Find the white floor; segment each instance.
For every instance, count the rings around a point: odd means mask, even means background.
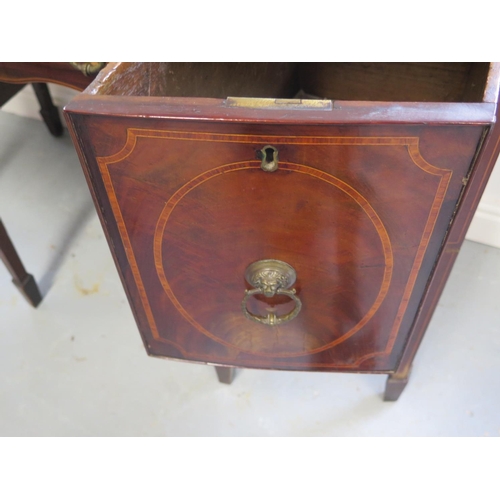
[[[0,214],[29,271],[35,275],[45,298],[37,310],[30,307],[15,289],[5,268],[0,263],[0,436],[495,436],[500,436],[500,250],[473,243],[465,244],[415,362],[411,381],[397,403],[384,403],[381,398],[385,376],[298,373],[249,370],[240,371],[232,386],[219,384],[212,367],[147,358],[89,194],[77,157],[68,135],[58,140],[50,136],[41,122],[0,112]]]

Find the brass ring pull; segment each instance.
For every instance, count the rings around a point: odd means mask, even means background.
[[[282,261],[271,259],[266,259],[255,262],[248,266],[245,272],[245,279],[255,288],[245,291],[245,296],[241,305],[243,313],[249,319],[264,324],[272,326],[282,324],[295,318],[300,312],[302,305],[301,301],[296,295],[296,289],[288,289],[296,281],[296,273],[292,266]],[[267,297],[271,297],[275,295],[284,295],[289,297],[294,300],[295,306],[293,310],[286,315],[280,316],[270,313],[266,316],[260,316],[253,314],[248,310],[246,305],[249,297],[258,294],[262,294]]]

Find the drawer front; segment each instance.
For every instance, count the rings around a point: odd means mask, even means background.
[[[396,366],[454,211],[482,131],[482,127],[352,126],[305,127],[212,123],[185,124],[180,120],[122,119],[86,116],[75,129],[80,142],[93,145],[84,154],[87,173],[147,349],[153,355],[238,366],[305,370],[390,371]],[[268,297],[259,288],[267,279],[274,287],[285,272],[282,267],[263,275],[257,285],[246,271],[252,263],[267,260],[285,262],[295,271],[295,283],[285,283]],[[271,163],[276,159],[277,170],[266,171]]]

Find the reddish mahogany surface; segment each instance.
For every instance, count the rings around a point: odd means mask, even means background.
[[[76,127],[84,131],[79,140],[92,145],[99,162],[87,157],[99,200],[110,200],[110,208],[104,210],[105,221],[117,220],[120,233],[113,235],[114,244],[124,245],[126,252],[119,259],[133,303],[144,315],[141,331],[152,354],[243,366],[296,369],[340,369],[384,371],[394,369],[400,353],[392,350],[397,335],[408,335],[398,330],[403,316],[413,317],[448,226],[483,128],[478,126],[464,127],[306,127],[298,125],[282,136],[283,127],[233,126],[229,135],[224,124],[198,124],[194,134],[192,125],[148,119],[127,121],[129,142],[122,119],[72,116]],[[268,258],[283,260],[297,269],[297,291],[304,308],[294,321],[277,327],[262,326],[245,318],[239,307],[245,290],[244,269],[253,261]],[[268,143],[280,151],[280,169],[272,174],[261,170],[255,153]],[[253,299],[250,306],[257,313],[270,305]],[[288,311],[290,304],[275,304],[278,315]],[[451,153],[445,145],[451,141],[455,145]]]
[[[497,109],[500,66],[480,63],[348,63],[298,64],[250,63],[226,64],[111,63],[82,95],[75,98],[66,111],[75,144],[142,336],[149,354],[232,366],[308,370],[390,372],[385,399],[396,400],[406,384],[412,362],[500,149]],[[245,319],[240,307],[245,289],[244,270],[252,261],[271,258],[286,261],[297,270],[296,289],[304,307],[292,322],[272,328]],[[12,83],[53,82],[83,90],[92,80],[65,63],[0,63],[0,80]],[[221,97],[228,95],[292,98],[324,97],[333,100],[331,111],[229,107]],[[284,296],[268,299],[254,295],[247,304],[254,314],[264,315],[270,310],[279,315],[289,312],[294,304]],[[268,144],[279,150],[279,170],[271,174],[261,170],[257,152]],[[219,377],[228,383],[232,379],[231,369],[219,368]]]
[[[308,370],[394,372],[389,400],[397,397],[406,383],[409,367],[498,153],[492,89],[498,87],[489,74],[487,103],[377,103],[335,102],[332,111],[230,108],[220,99],[100,96],[98,86],[75,99],[65,110],[82,163],[145,344],[149,354],[232,366]],[[291,323],[269,328],[244,318],[240,305],[247,287],[243,272],[250,263],[262,259],[278,259],[290,263],[298,273],[295,287],[304,307]],[[269,299],[257,295],[247,303],[253,313],[265,315],[268,310],[285,315],[294,305],[285,297]],[[279,150],[279,170],[271,174],[261,170],[257,152],[268,144]],[[135,77],[129,65],[121,70],[129,96]]]
[[[85,89],[92,81],[94,77],[87,77],[80,71],[74,68],[68,63],[42,62],[38,63],[0,62],[0,81],[12,83],[31,83],[36,82],[55,83],[70,87],[79,90]]]

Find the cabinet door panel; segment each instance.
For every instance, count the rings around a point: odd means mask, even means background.
[[[390,371],[395,368],[457,203],[484,127],[480,126],[290,125],[186,122],[182,120],[74,115],[70,118],[80,144],[91,145],[80,152],[147,349],[154,355],[236,366],[306,370]],[[248,264],[265,259],[284,261],[294,268],[298,278],[293,286],[303,308],[290,322],[272,326],[252,321],[243,313],[241,303],[250,284],[244,278]],[[249,313],[263,317],[271,313],[280,317],[292,311],[296,303],[287,295],[252,295],[246,303]],[[268,173],[261,168],[260,150],[269,145],[278,150],[278,170]]]

